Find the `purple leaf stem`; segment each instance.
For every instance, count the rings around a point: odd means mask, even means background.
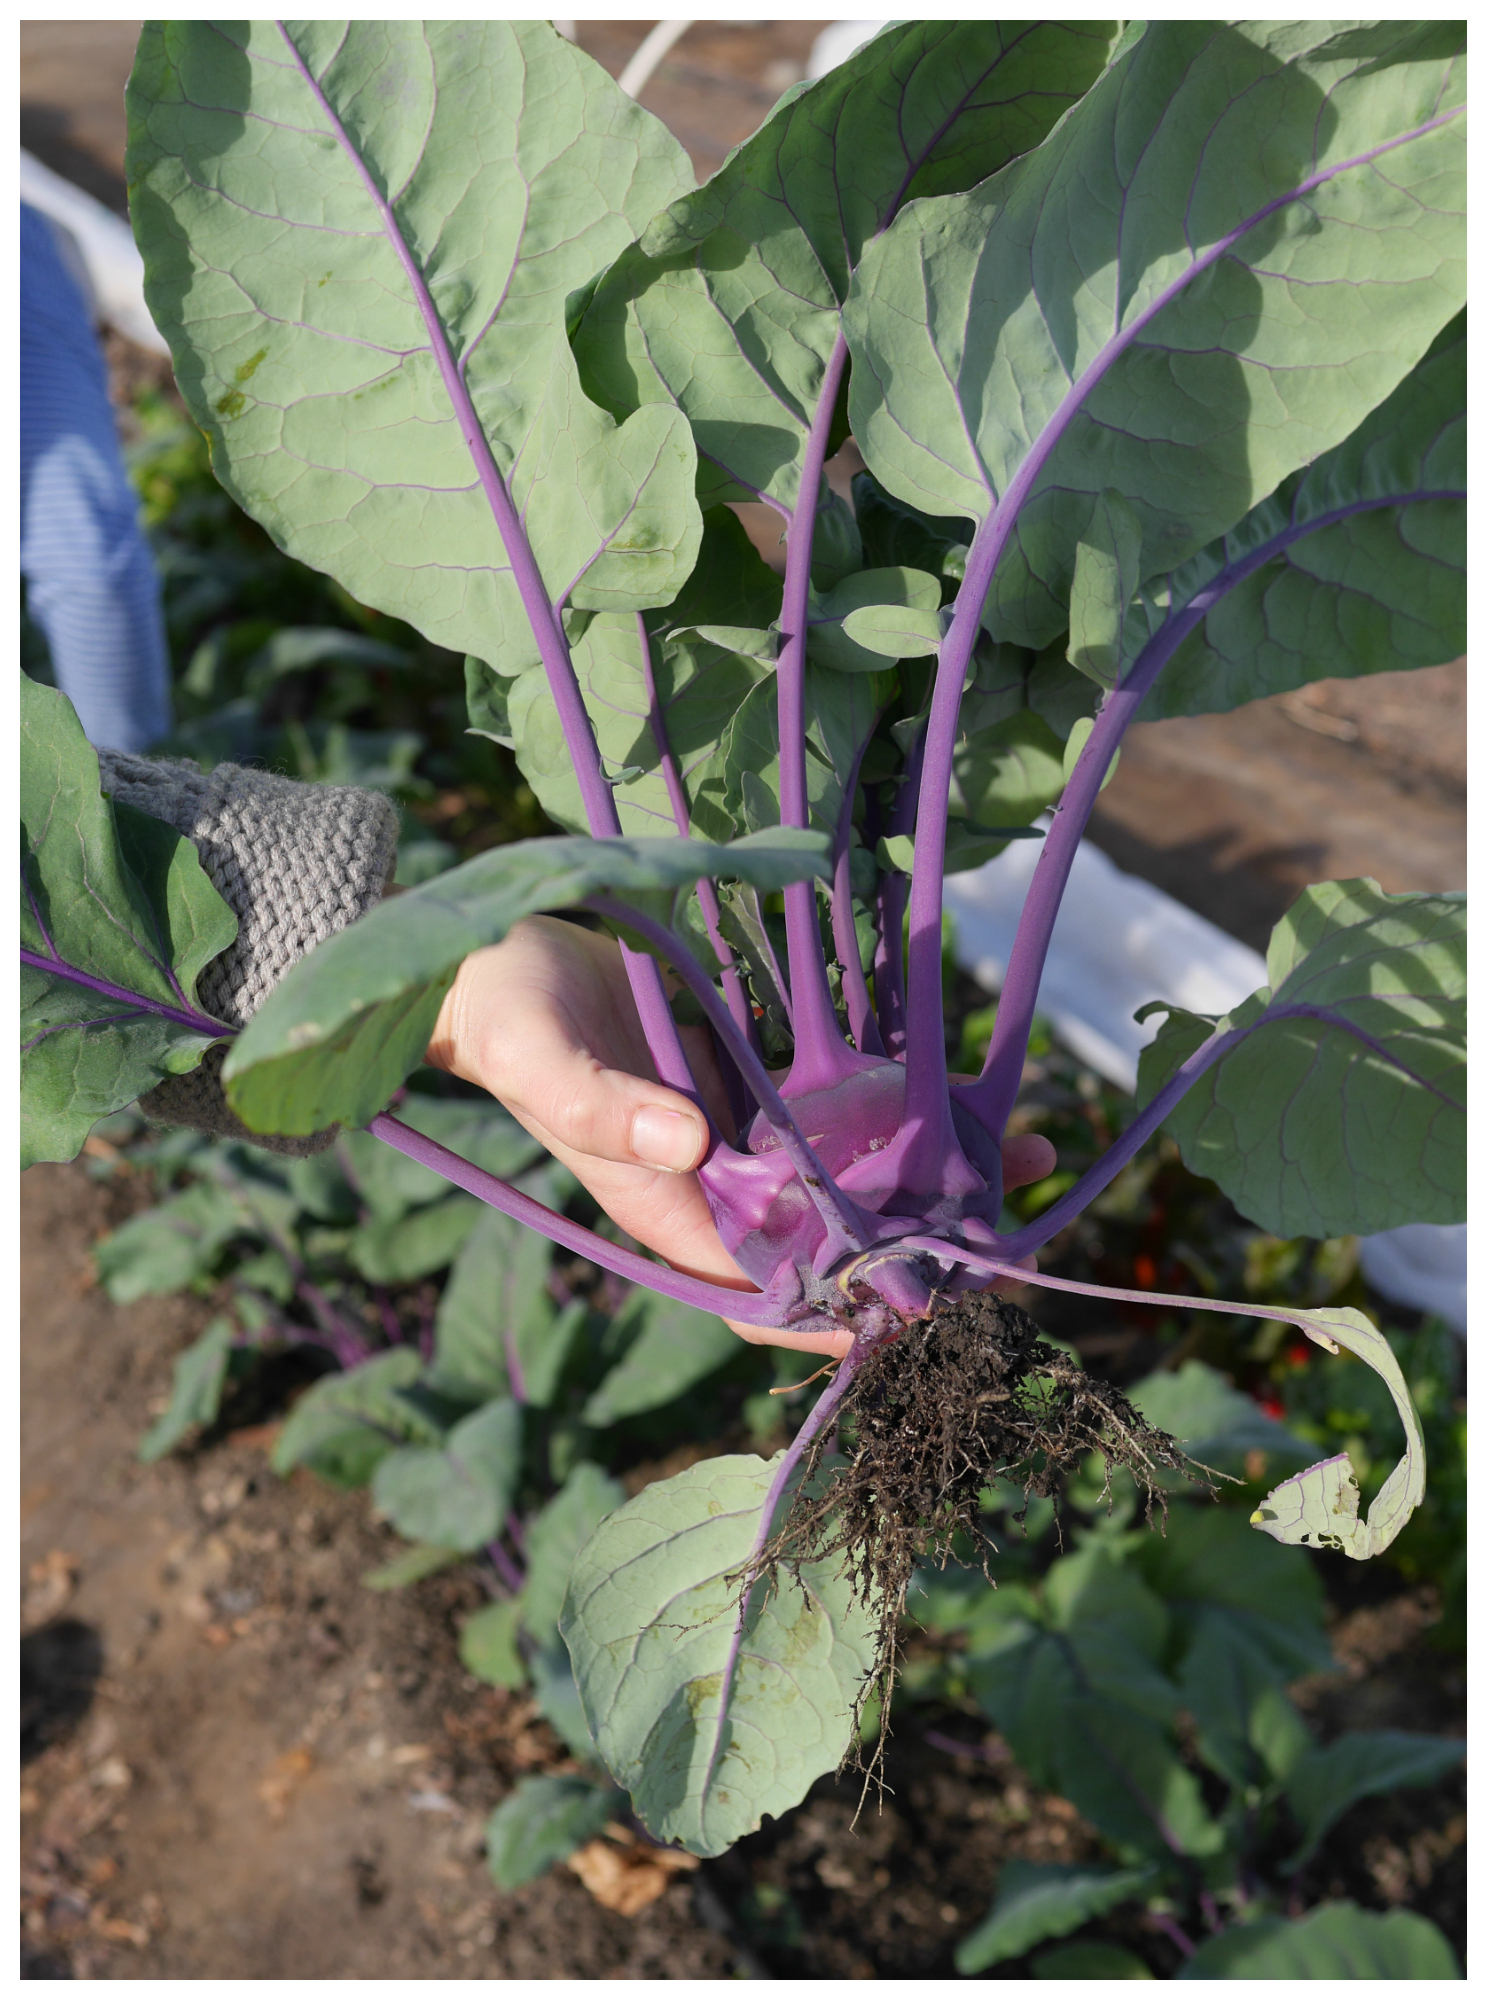
[[[780,825],[807,829],[810,822],[806,782],[805,677],[811,558],[816,504],[822,481],[830,429],[849,354],[844,334],[839,331],[828,360],[801,464],[799,505],[789,533],[780,625],[781,641],[776,668],[780,772]],[[828,1088],[850,1074],[853,1066],[832,1003],[819,927],[815,884],[810,880],[785,887],[784,900],[796,1051],[789,1081],[792,1094]]]
[[[903,946],[904,917],[909,893],[909,878],[895,871],[884,876],[879,889],[879,938],[874,967],[874,992],[877,1014],[888,1054],[902,1058],[907,1038]],[[925,729],[917,733],[907,758],[903,780],[897,790],[887,829],[890,835],[906,834],[912,827],[917,813],[923,769]]]
[[[377,1137],[503,1213],[604,1269],[660,1294],[742,1323],[775,1328],[788,1325],[805,1330],[835,1330],[835,1322],[818,1313],[787,1320],[784,1287],[772,1292],[740,1291],[671,1271],[668,1267],[613,1243],[552,1210],[384,1112],[373,1118],[367,1128]]]
[[[908,1037],[905,1121],[917,1123],[914,1164],[925,1165],[950,1132],[942,1022],[939,955],[945,837],[953,752],[965,673],[990,584],[1022,510],[1055,450],[1097,386],[1166,307],[1264,220],[1320,186],[1458,118],[1460,109],[1441,114],[1352,158],[1319,170],[1262,206],[1202,252],[1107,342],[1090,366],[1075,380],[973,538],[951,628],[941,647],[927,732],[925,774],[916,829],[914,884],[911,892],[908,991]],[[1011,1098],[997,1123],[978,1100],[975,1113],[1000,1137]],[[1000,1065],[996,1092],[989,1102],[999,1104],[1007,1092]]]
[[[526,1580],[524,1574],[499,1540],[495,1537],[486,1546],[486,1553],[500,1580],[514,1596],[522,1591]]]
[[[1444,499],[1465,499],[1464,493],[1433,489],[1407,491],[1353,502],[1286,528],[1220,570],[1146,642],[1119,686],[1105,695],[1095,723],[1062,796],[1038,858],[1015,935],[982,1076],[976,1084],[957,1091],[957,1100],[967,1106],[996,1134],[1002,1130],[1017,1096],[1030,1035],[1034,1008],[1053,929],[1076,852],[1113,757],[1144,696],[1173,655],[1227,593],[1294,543],[1356,514]]]
[[[684,838],[691,838],[690,806],[670,744],[655,677],[650,638],[643,613],[635,613],[648,709],[648,722],[679,835]],[[719,961],[724,992],[734,1021],[756,1047],[758,1031],[732,953],[721,935],[719,902],[714,884],[704,876],[695,885],[707,935]]]
[[[174,1007],[81,971],[55,956],[48,956],[23,948],[19,951],[21,963],[85,988],[122,1003],[132,1009],[157,1015],[195,1032],[220,1040],[232,1038],[237,1031],[223,1023],[193,1009]]]
[[[762,1114],[794,1166],[808,1196],[826,1226],[831,1261],[858,1251],[874,1238],[873,1222],[841,1191],[821,1163],[757,1054],[737,1029],[702,966],[674,933],[623,901],[600,895],[589,899],[586,907],[634,928],[668,958],[703,1007],[715,1034],[723,1041],[759,1103]]]
[[[544,665],[592,833],[603,838],[621,834],[620,823],[576,677],[561,622],[512,499],[499,470],[424,275],[404,237],[392,206],[382,193],[282,21],[276,24],[295,64],[378,215],[384,235],[402,267],[428,335],[431,352],[491,512]],[[661,1081],[688,1095],[703,1108],[671,1016],[657,968],[645,955],[623,952],[640,1019]]]
[[[404,1336],[402,1327],[392,1303],[390,1294],[386,1286],[379,1284],[372,1287],[372,1293],[382,1324],[383,1332],[391,1345],[404,1345]]]
[[[1164,1913],[1148,1911],[1148,1921],[1159,1931],[1173,1942],[1186,1959],[1195,1956],[1196,1947],[1174,1918]]]
[[[753,1547],[741,1567],[743,1578],[731,1641],[721,1678],[713,1740],[700,1792],[705,1814],[706,1800],[725,1747],[729,1706],[745,1636],[750,1605],[760,1580],[750,1575],[769,1541],[777,1511],[790,1482],[812,1441],[822,1431],[845,1393],[867,1351],[860,1335],[784,1453],[767,1490]]]
[[[514,1510],[507,1514],[506,1531],[511,1540],[513,1547],[519,1556],[525,1557],[526,1549],[526,1538],[523,1524],[518,1514]]]

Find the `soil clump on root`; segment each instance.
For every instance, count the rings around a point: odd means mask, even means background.
[[[859,1710],[874,1689],[882,1690],[885,1733],[899,1644],[899,1620],[915,1569],[927,1560],[944,1565],[963,1535],[990,1580],[997,1547],[987,1530],[981,1496],[997,1480],[1021,1484],[1025,1498],[1057,1497],[1064,1479],[1092,1449],[1104,1453],[1107,1481],[1117,1466],[1130,1471],[1146,1502],[1148,1520],[1164,1505],[1159,1470],[1204,1478],[1171,1437],[1148,1424],[1118,1388],[1088,1376],[1072,1356],[1047,1342],[1027,1312],[991,1293],[966,1298],[871,1348],[837,1407],[838,1443],[848,1462],[823,1478],[826,1432],[811,1442],[789,1514],[761,1557],[760,1572],[845,1555],[857,1596],[878,1620],[876,1662],[859,1699]]]

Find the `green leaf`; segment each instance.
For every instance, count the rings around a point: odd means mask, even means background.
[[[566,308],[660,207],[693,184],[681,147],[594,63],[542,21],[222,23],[173,20],[144,30],[128,92],[131,205],[151,312],[172,346],[177,380],[227,489],[291,554],[332,575],[360,602],[405,618],[441,646],[501,661],[535,656],[512,565],[482,479],[505,479],[552,601],[618,611],[667,601],[692,567],[700,533],[692,442],[677,412],[651,409],[619,426],[583,396],[565,333]]]
[[[561,1637],[555,1637],[550,1644],[537,1652],[530,1661],[533,1690],[541,1712],[575,1756],[591,1764],[596,1762],[596,1752],[567,1647]]]
[[[1392,1544],[1424,1496],[1426,1473],[1425,1443],[1402,1373],[1387,1339],[1356,1309],[1318,1309],[1306,1315],[1284,1314],[1315,1342],[1335,1354],[1341,1346],[1370,1366],[1388,1387],[1405,1433],[1405,1452],[1374,1497],[1365,1520],[1358,1520],[1360,1496],[1357,1480],[1345,1453],[1315,1464],[1272,1490],[1251,1517],[1251,1523],[1279,1542],[1329,1548],[1358,1560],[1367,1560]]]
[[[1073,722],[1065,744],[1062,762],[1065,784],[1071,779],[1078,758],[1093,730],[1093,717],[1080,717]],[[1117,750],[1101,783],[1100,790],[1104,790],[1114,776],[1119,764],[1121,752]]]
[[[418,1544],[403,1551],[387,1563],[364,1573],[361,1580],[365,1588],[380,1592],[400,1590],[444,1569],[461,1560],[461,1552],[436,1544]]]
[[[1432,1784],[1463,1762],[1466,1752],[1465,1742],[1411,1732],[1390,1730],[1347,1732],[1325,1748],[1313,1747],[1297,1761],[1286,1778],[1286,1798],[1303,1832],[1302,1844],[1286,1865],[1290,1869],[1297,1869],[1312,1855],[1331,1826],[1354,1802],[1366,1797],[1387,1795],[1401,1788]]]
[[[431,1098],[411,1091],[398,1108],[401,1121],[494,1174],[510,1178],[542,1156],[543,1149],[505,1109],[494,1102]],[[319,1156],[333,1162],[354,1191],[354,1200],[368,1208],[374,1220],[386,1224],[397,1223],[411,1210],[449,1197],[450,1185],[443,1175],[363,1132],[343,1133],[331,1156]]]
[[[94,1121],[133,1102],[163,1078],[195,1068],[208,1047],[228,1033],[191,1025],[190,1015],[207,1019],[196,1000],[197,976],[237,937],[237,919],[209,881],[191,841],[164,824],[102,797],[97,757],[65,696],[21,676],[22,948],[46,963],[21,966],[21,1165],[75,1158]],[[86,987],[69,973],[83,973],[117,988],[117,996]],[[188,1018],[172,1021],[162,1007]]]
[[[489,1211],[476,1197],[452,1193],[445,1199],[420,1209],[394,1223],[369,1222],[353,1235],[348,1251],[352,1264],[368,1282],[387,1284],[408,1283],[452,1264],[481,1216]]]
[[[232,1237],[251,1228],[253,1221],[245,1203],[231,1190],[201,1180],[130,1219],[94,1245],[93,1258],[102,1285],[113,1302],[126,1305],[142,1297],[183,1290],[212,1272],[222,1248]]]
[[[721,1456],[647,1488],[603,1523],[574,1563],[562,1624],[597,1748],[654,1835],[711,1856],[802,1798],[816,1776],[835,1767],[851,1740],[853,1702],[872,1659],[871,1629],[842,1573],[823,1563],[781,1572],[775,1592],[751,1592],[734,1680],[725,1688],[729,1655],[739,1617],[738,1571],[755,1544],[763,1502],[779,1461]]]
[[[1132,508],[1111,488],[1096,498],[1085,532],[1076,545],[1070,593],[1068,661],[1105,690],[1114,687],[1121,667],[1121,639],[1127,608],[1141,580],[1141,521]]]
[[[553,1249],[546,1239],[496,1211],[486,1208],[465,1242],[441,1296],[435,1320],[431,1382],[447,1392],[485,1399],[509,1394],[508,1340],[522,1368],[524,1399],[544,1408],[550,1401],[562,1355],[551,1339],[558,1312],[547,1290]]]
[[[338,1484],[352,1486],[366,1484],[379,1460],[391,1449],[409,1440],[436,1441],[441,1433],[396,1392],[413,1385],[423,1372],[420,1356],[413,1348],[395,1348],[346,1372],[331,1374],[314,1383],[296,1402],[272,1446],[271,1465],[282,1476],[303,1463]]]
[[[1255,1450],[1285,1462],[1298,1461],[1310,1451],[1307,1444],[1263,1412],[1253,1398],[1235,1389],[1226,1376],[1206,1363],[1189,1358],[1176,1371],[1162,1369],[1146,1377],[1127,1392],[1132,1402],[1151,1424],[1175,1438],[1191,1458],[1222,1472],[1240,1474],[1247,1455]]]
[[[540,1647],[547,1647],[554,1641],[574,1559],[600,1525],[625,1499],[623,1487],[595,1464],[582,1460],[571,1472],[561,1489],[528,1526],[525,1553],[527,1581],[523,1595],[523,1625]]]
[[[557,838],[504,845],[375,908],[292,966],[234,1045],[223,1071],[232,1108],[255,1130],[310,1133],[332,1123],[364,1124],[383,1107],[406,1075],[422,1060],[442,1000],[461,962],[473,950],[500,940],[522,916],[572,906],[605,889],[625,893],[689,886],[701,875],[740,877],[768,888],[830,872],[822,837],[777,827],[767,837],[719,846],[703,841]]]
[[[1201,1075],[1164,1121],[1191,1171],[1215,1181],[1249,1219],[1282,1238],[1370,1233],[1412,1222],[1447,1223],[1465,1218],[1465,896],[1459,893],[1387,895],[1370,879],[1307,888],[1273,932],[1269,952],[1270,984],[1216,1023],[1174,1008],[1140,1059],[1137,1098],[1146,1105],[1209,1035],[1244,1028],[1247,1037]]]
[[[1020,1957],[1044,1939],[1066,1936],[1089,1921],[1141,1895],[1156,1879],[1156,1870],[1149,1867],[1119,1869],[1095,1863],[1068,1864],[1036,1864],[1012,1858],[1004,1863],[999,1874],[997,1899],[987,1917],[955,1947],[955,1969],[965,1976],[976,1975],[1007,1959]]]
[[[209,1426],[217,1417],[233,1348],[233,1327],[231,1321],[221,1316],[214,1318],[195,1342],[177,1357],[173,1365],[173,1387],[169,1406],[140,1442],[137,1455],[144,1463],[154,1463],[166,1454],[193,1428]]]
[[[611,1368],[583,1407],[582,1421],[597,1428],[666,1404],[736,1356],[739,1341],[718,1318],[676,1301],[666,1300],[638,1289],[631,1292],[616,1320],[616,1331],[626,1335],[639,1328],[619,1361]]]
[[[1322,1905],[1296,1923],[1267,1917],[1204,1940],[1175,1976],[1184,1979],[1401,1979],[1460,1979],[1462,1975],[1449,1941],[1433,1923],[1409,1910],[1395,1910],[1384,1916],[1347,1902]]]
[[[489,1604],[466,1620],[460,1631],[459,1654],[462,1663],[470,1673],[488,1684],[513,1689],[524,1687],[528,1677],[526,1666],[517,1647],[517,1638],[522,1619],[522,1600],[518,1598]]]
[[[1181,1505],[1170,1508],[1162,1535],[1143,1536],[1130,1558],[1167,1608],[1179,1633],[1191,1639],[1199,1619],[1216,1610],[1239,1618],[1270,1659],[1276,1680],[1284,1682],[1332,1667],[1334,1661],[1324,1625],[1325,1599],[1315,1567],[1303,1554],[1256,1538],[1239,1515],[1210,1505]]]
[[[951,811],[983,825],[1016,825],[1029,823],[1059,798],[1065,783],[1063,742],[1038,715],[1025,709],[958,741],[954,755]]]
[[[807,799],[814,827],[834,831],[840,817],[843,789],[861,748],[871,736],[891,692],[890,673],[842,673],[808,664],[805,672],[806,754]],[[762,838],[779,825],[779,741],[777,692],[772,680],[757,685],[737,710],[700,785],[707,799],[720,801],[727,823]]]
[[[1156,1977],[1144,1960],[1125,1947],[1092,1940],[1055,1948],[1040,1954],[1033,1964],[1034,1976],[1040,1979],[1151,1979]]]
[[[843,323],[851,351],[851,430],[876,480],[919,509],[998,519],[1009,534],[983,615],[992,635],[1039,650],[1067,629],[1077,547],[1099,494],[1117,491],[1140,524],[1143,573],[1162,576],[1234,526],[1289,475],[1338,444],[1405,379],[1464,301],[1464,38],[1459,26],[1392,22],[1340,30],[1328,23],[1158,20],[1131,33],[1106,71],[1038,148],[966,193],[912,203],[863,253]]]
[[[923,571],[898,567],[858,571],[812,602],[808,634],[808,654],[816,664],[841,672],[883,674],[885,657],[894,658],[935,652],[940,641],[940,586],[937,578]],[[900,647],[895,641],[907,633],[912,642]]]
[[[578,1775],[524,1777],[488,1819],[485,1835],[488,1866],[497,1886],[508,1892],[526,1885],[600,1833],[623,1806],[623,1794]]]
[[[574,668],[608,773],[629,773],[612,791],[624,833],[661,838],[679,831],[652,721],[651,680],[664,737],[691,805],[690,826],[705,834],[726,834],[687,781],[707,766],[742,701],[761,682],[773,680],[770,663],[724,643],[725,628],[709,628],[709,637],[689,630],[649,641],[649,675],[635,616],[603,615],[587,619],[571,647]],[[573,761],[544,669],[524,672],[508,692],[506,712],[520,767],[549,817],[579,833],[589,829]]]
[[[442,1447],[406,1446],[380,1460],[372,1480],[375,1504],[404,1536],[468,1552],[483,1546],[499,1532],[510,1505],[520,1468],[522,1425],[520,1406],[509,1399],[491,1402],[453,1426]]]
[[[1197,1780],[1182,1762],[1171,1730],[1179,1693],[1159,1667],[1167,1636],[1167,1612],[1138,1576],[1097,1543],[1055,1563],[1047,1576],[1039,1623],[1010,1619],[991,1647],[966,1657],[965,1674],[975,1698],[1001,1730],[1033,1782],[1068,1797],[1126,1857],[1158,1860],[1175,1850],[1192,1855],[1212,1854],[1222,1846],[1222,1831],[1205,1809]]]
[[[867,564],[872,567],[904,565],[927,571],[946,583],[963,579],[966,548],[974,531],[974,522],[934,519],[884,491],[865,470],[853,475],[852,498]]]
[[[1465,500],[1465,452],[1465,317],[1447,327],[1425,360],[1337,447],[1288,480],[1225,537],[1204,550],[1130,612],[1122,640],[1127,662],[1173,609],[1179,610],[1224,576],[1256,564],[1224,593],[1167,664],[1141,706],[1143,719],[1221,711],[1325,677],[1349,677],[1455,660],[1466,648]]]
[[[1037,142],[1101,70],[1114,32],[1110,25],[1089,23],[1010,27],[979,21],[901,23],[876,36],[830,74],[786,93],[760,128],[703,188],[673,203],[603,277],[576,330],[575,345],[589,390],[614,411],[675,400],[693,425],[704,502],[768,497],[792,509],[799,503],[800,462],[855,267],[866,244],[908,201],[973,185]]]
[[[1312,1745],[1309,1731],[1284,1689],[1267,1633],[1251,1616],[1207,1605],[1193,1613],[1191,1641],[1183,1658],[1179,1679],[1184,1701],[1196,1724],[1204,1760],[1243,1796],[1287,1776]]]

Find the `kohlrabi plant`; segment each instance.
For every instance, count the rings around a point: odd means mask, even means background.
[[[223,1073],[239,1116],[264,1133],[357,1126],[602,1267],[800,1346],[851,1345],[794,1442],[777,1459],[717,1458],[642,1493],[603,1522],[576,1560],[562,1621],[597,1748],[655,1834],[715,1854],[840,1760],[918,1558],[944,1553],[998,1475],[1043,1490],[1091,1442],[1154,1488],[1176,1447],[983,1287],[1022,1269],[1160,1128],[1254,1221],[1289,1238],[1458,1220],[1462,1201],[1464,900],[1353,881],[1309,888],[1274,932],[1267,985],[1221,1021],[1170,1010],[1141,1064],[1140,1115],[1080,1181],[1023,1227],[1003,1227],[1001,1143],[1018,1091],[1041,972],[1076,848],[1131,720],[1227,709],[1313,679],[1450,660],[1464,645],[1464,29],[1452,24],[918,22],[889,26],[825,79],[796,87],[702,189],[671,136],[547,23],[174,23],[147,27],[130,87],[130,196],[151,305],[222,483],[286,550],[467,659],[471,727],[507,744],[563,837],[491,851],[382,906],[298,964],[230,1048]],[[750,1294],[691,1279],[577,1225],[388,1112],[463,958],[532,911],[587,910],[616,930],[658,1078],[701,1102],[677,1021],[708,1023],[732,1104],[698,1176]],[[225,1037],[191,997],[225,921],[186,843],[97,798],[87,745],[37,689],[26,787],[32,1157],[69,1157],[91,1121]],[[942,878],[1022,834],[1053,805],[979,1077],[948,1074],[941,988]],[[1286,1480],[1254,1516],[1273,1538],[1365,1557],[1392,1540],[1423,1491],[1420,1437],[1393,1351],[1359,1311],[1290,1312],[1309,1339],[1369,1361],[1391,1386],[1407,1448],[1363,1519],[1345,1454]],[[786,552],[781,581],[730,511],[745,500],[773,510]],[[865,463],[849,507],[824,476],[849,433]]]

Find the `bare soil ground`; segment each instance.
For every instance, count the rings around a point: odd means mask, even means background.
[[[94,1182],[82,1166],[33,1168],[22,1181],[23,1937],[24,1976],[123,1979],[953,1977],[952,1947],[989,1907],[1003,1859],[1073,1860],[1096,1851],[1094,1835],[1065,1801],[1033,1791],[995,1735],[973,1735],[965,1718],[902,1721],[887,1766],[891,1796],[852,1827],[857,1786],[825,1780],[802,1808],[696,1872],[674,1875],[657,1901],[630,1918],[603,1906],[566,1866],[513,1894],[495,1890],[482,1859],[487,1813],[523,1772],[567,1769],[563,1748],[525,1699],[477,1685],[457,1661],[456,1626],[481,1597],[471,1573],[452,1570],[397,1594],[371,1592],[361,1578],[398,1547],[360,1494],[337,1494],[306,1473],[281,1482],[266,1467],[267,1410],[240,1406],[195,1452],[143,1467],[133,1451],[168,1383],[171,1358],[204,1324],[208,1303],[181,1297],[117,1308],[90,1281],[88,1246],[140,1203],[139,1181]],[[1337,1628],[1341,1669],[1301,1691],[1324,1728],[1461,1729],[1465,1676],[1428,1643],[1432,1603],[1388,1576],[1336,1566],[1350,1598]],[[1303,1894],[1423,1908],[1464,1948],[1464,1787],[1461,1779],[1354,1808],[1308,1872]],[[1133,1932],[1132,1941],[1165,1971],[1162,1939]],[[1019,1961],[992,1976],[1026,1977]]]

